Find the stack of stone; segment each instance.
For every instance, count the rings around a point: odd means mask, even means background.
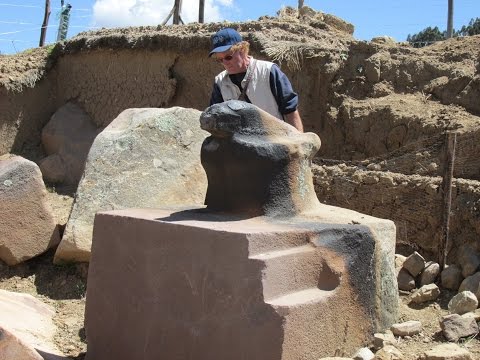
[[[394,346],[398,342],[390,331],[389,335],[383,334],[375,334],[373,351],[368,348],[362,348],[352,357],[325,357],[318,360],[403,360],[407,358]],[[428,360],[472,360],[474,359],[471,353],[466,349],[457,344],[451,343],[446,344],[440,344],[418,355],[415,359]]]
[[[460,293],[467,291],[473,293],[478,300],[480,296],[480,254],[475,248],[470,245],[464,245],[458,253],[457,260],[457,265],[454,264],[446,266],[440,275],[440,283],[442,288],[457,291]],[[431,261],[427,262],[418,252],[415,252],[407,257],[397,254],[395,260],[395,264],[397,271],[397,278],[399,290],[406,291],[411,291],[416,289],[421,290],[427,286],[430,292],[437,292],[432,285],[434,285],[440,270],[439,264]],[[412,301],[416,297],[412,295]]]
[[[478,334],[479,328],[477,323],[480,319],[475,311],[478,306],[478,300],[480,296],[480,271],[476,271],[480,268],[480,255],[472,247],[467,245],[460,250],[457,260],[460,265],[447,265],[440,275],[441,286],[445,289],[459,291],[450,301],[448,305],[449,314],[439,319],[441,329],[446,340],[455,342],[462,338]],[[407,257],[397,254],[395,260],[399,290],[413,292],[410,296],[411,303],[421,303],[436,300],[440,294],[440,288],[434,283],[440,272],[440,266],[434,262],[427,262],[419,253],[415,252]],[[392,328],[393,334],[403,336],[397,333]],[[421,328],[421,323],[417,322],[416,326]]]
[[[440,294],[440,288],[434,283],[440,272],[440,268],[439,264],[431,261],[427,262],[425,260],[418,252],[415,252],[407,257],[400,255],[396,255],[395,263],[398,273],[397,278],[399,290],[410,291],[415,290],[411,297],[411,301],[414,303],[421,303],[436,300]]]
[[[460,293],[464,291],[469,291],[476,295],[477,301],[480,297],[480,254],[472,245],[465,245],[459,249],[457,257],[457,265],[450,265],[445,267],[441,274],[441,284],[444,288],[457,291]]]

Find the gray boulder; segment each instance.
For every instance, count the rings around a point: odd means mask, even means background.
[[[456,265],[450,265],[444,269],[441,273],[441,283],[443,287],[449,289],[453,290],[457,290],[462,282],[463,278],[461,269]]]
[[[76,187],[83,173],[84,168],[89,149],[99,131],[93,123],[91,119],[83,109],[72,103],[68,103],[59,108],[42,131],[42,144],[47,155],[47,157],[41,160],[39,165],[45,180],[52,183],[60,183]]]
[[[466,313],[475,311],[478,305],[478,300],[476,296],[472,292],[468,291],[462,291],[453,297],[448,304],[448,308],[450,313],[455,313],[461,315]]]
[[[425,265],[425,259],[416,251],[409,256],[407,258],[403,264],[403,268],[407,270],[414,278],[416,276],[424,269]]]
[[[474,293],[478,300],[480,297],[480,272],[478,272],[474,274],[465,278],[462,282],[458,290],[458,292],[467,291]]]
[[[36,164],[19,156],[3,155],[0,159],[0,259],[10,265],[15,265],[38,255],[59,243],[60,237],[52,212],[47,200],[47,193],[40,170]]]
[[[402,323],[393,324],[391,328],[392,333],[396,336],[411,336],[420,333],[422,329],[422,323],[419,321],[417,321],[412,320]]]
[[[423,286],[419,289],[414,292],[411,297],[411,301],[414,303],[423,303],[428,301],[432,301],[436,299],[437,299],[440,294],[440,290],[437,285],[433,284],[429,284]]]
[[[440,267],[438,263],[433,262],[429,261],[426,265],[424,269],[419,276],[419,282],[420,286],[422,286],[434,283],[436,279],[440,272]]]
[[[464,278],[468,277],[476,272],[480,265],[480,254],[470,245],[464,245],[460,250],[457,258],[457,262],[461,265],[462,269],[462,274]]]
[[[400,290],[409,291],[415,289],[415,281],[414,277],[410,275],[410,273],[406,270],[402,268],[399,272],[397,276],[398,287]]]
[[[466,313],[468,314],[461,315],[455,314],[447,315],[442,318],[440,323],[443,334],[448,341],[455,342],[461,338],[466,337],[473,335],[478,334],[479,328],[475,319],[472,314]]]
[[[101,211],[138,207],[151,208],[179,205],[200,205],[204,202],[207,185],[207,179],[200,162],[200,147],[207,133],[200,129],[199,120],[201,113],[197,110],[174,107],[169,109],[154,109],[150,108],[125,110],[98,135],[93,143],[87,159],[84,174],[79,184],[71,215],[67,223],[64,236],[55,254],[54,262],[89,262],[91,246],[94,216],[96,212]]]

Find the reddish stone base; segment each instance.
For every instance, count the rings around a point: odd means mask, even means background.
[[[209,213],[202,209],[175,211],[144,209],[123,210],[97,214],[95,221],[92,254],[88,282],[86,312],[88,360],[114,359],[119,360],[146,359],[191,360],[236,359],[280,360],[317,359],[322,356],[349,355],[368,341],[375,331],[383,330],[396,320],[398,302],[393,262],[394,257],[395,229],[392,222],[373,218],[351,211],[322,205],[321,213],[307,217],[279,220],[263,217],[243,219],[226,215]]]

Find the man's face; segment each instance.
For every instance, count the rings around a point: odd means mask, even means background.
[[[223,65],[228,74],[236,74],[244,72],[247,70],[247,57],[243,55],[242,51],[237,51],[233,52],[230,50],[224,52],[218,53],[217,52],[215,56],[217,61]]]

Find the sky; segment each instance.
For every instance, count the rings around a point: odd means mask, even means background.
[[[408,35],[417,33],[429,26],[438,26],[441,31],[445,30],[447,25],[448,0],[372,0],[368,1],[352,0],[304,0],[304,4],[318,11],[335,15],[355,25],[354,37],[359,40],[371,40],[373,37],[387,35],[398,41],[405,41]],[[64,0],[72,6],[68,34],[68,38],[80,32],[102,28],[148,25],[158,25],[169,15],[175,0]],[[14,54],[39,45],[40,31],[45,11],[45,0],[0,0],[0,54]],[[298,0],[205,0],[205,22],[236,21],[256,20],[263,15],[275,16],[278,10],[285,6],[298,7]],[[480,17],[480,0],[454,0],[454,28],[459,29],[473,18]],[[51,12],[46,37],[46,45],[56,42],[61,5],[61,0],[50,0]],[[185,22],[193,22],[198,20],[198,0],[183,0],[181,16]]]

